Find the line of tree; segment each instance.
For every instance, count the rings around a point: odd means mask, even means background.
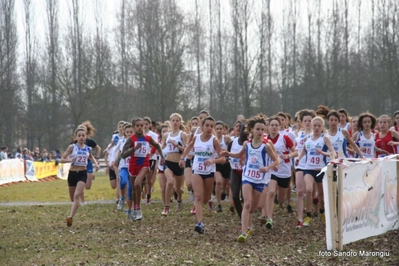
[[[0,142],[11,147],[21,143],[30,148],[36,146],[54,149],[65,147],[75,127],[85,120],[90,120],[98,130],[95,139],[104,147],[119,120],[129,120],[138,116],[148,116],[157,121],[166,121],[171,113],[178,112],[188,119],[202,109],[208,109],[214,117],[232,124],[239,113],[247,117],[260,112],[270,115],[281,110],[292,114],[303,108],[316,108],[320,103],[333,108],[345,108],[354,115],[367,110],[375,114],[391,114],[398,109],[399,89],[399,59],[398,55],[399,33],[399,2],[395,0],[306,0],[283,0],[278,8],[269,0],[192,0],[188,9],[186,1],[166,0],[115,0],[117,12],[115,16],[116,26],[111,29],[106,28],[104,22],[108,15],[104,1],[94,1],[91,10],[85,9],[86,0],[67,0],[67,10],[60,10],[60,0],[44,0],[45,14],[42,18],[46,31],[40,35],[36,31],[35,13],[37,1],[23,0],[23,31],[17,31],[15,0],[0,0]],[[86,12],[93,12],[94,25],[84,24]],[[60,27],[60,18],[67,19],[66,27]]]

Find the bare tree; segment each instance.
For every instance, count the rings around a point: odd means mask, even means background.
[[[15,19],[15,1],[11,0],[4,0],[0,2],[0,62],[0,106],[3,108],[0,116],[0,143],[9,145],[13,145],[15,141],[14,137],[15,133],[16,125],[15,121],[21,104],[18,91],[17,59],[17,52],[16,50],[18,46],[17,31]]]

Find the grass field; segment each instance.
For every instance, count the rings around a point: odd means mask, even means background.
[[[135,223],[127,220],[125,213],[116,211],[116,204],[89,204],[78,209],[72,227],[66,227],[65,219],[69,212],[70,204],[50,205],[38,204],[31,206],[0,206],[0,265],[399,265],[399,240],[398,231],[391,231],[387,234],[344,245],[344,252],[375,251],[388,251],[390,256],[382,257],[341,256],[332,252],[328,257],[319,255],[326,249],[324,226],[316,217],[309,228],[295,229],[296,219],[294,215],[276,207],[275,212],[275,225],[271,231],[256,223],[254,235],[249,238],[246,244],[237,243],[236,239],[240,232],[238,216],[228,211],[228,203],[223,203],[224,213],[206,213],[204,220],[206,230],[204,235],[197,235],[193,229],[196,222],[195,216],[188,214],[193,204],[186,201],[183,212],[176,214],[174,203],[169,217],[161,217],[162,205],[158,203],[142,207],[144,219]],[[59,180],[45,183],[26,183],[0,188],[0,202],[68,202],[66,181]],[[86,191],[86,201],[113,200],[115,196],[114,191],[110,189],[108,179],[102,174],[98,174],[90,191]],[[154,197],[159,199],[159,188],[157,184]]]

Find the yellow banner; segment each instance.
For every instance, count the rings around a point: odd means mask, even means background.
[[[57,176],[58,170],[58,166],[54,164],[56,163],[54,162],[34,162],[35,176],[38,179],[47,178],[45,177],[53,176]]]

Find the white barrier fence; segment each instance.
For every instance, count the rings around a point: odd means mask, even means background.
[[[343,245],[362,239],[377,235],[383,234],[390,230],[399,229],[398,216],[398,181],[399,163],[394,155],[383,159],[356,162],[344,161],[340,164],[336,165],[329,165],[323,182],[326,216],[326,242],[328,250],[342,250]]]
[[[7,159],[9,160],[4,160],[0,161],[0,185],[13,182],[17,182],[24,181],[26,180],[25,176],[24,163],[19,159]]]

